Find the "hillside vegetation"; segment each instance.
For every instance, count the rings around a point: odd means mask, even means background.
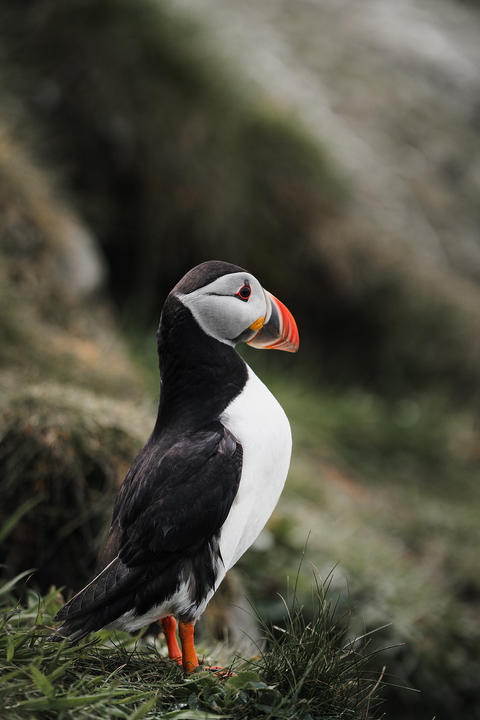
[[[28,138],[61,173],[61,181],[101,243],[111,269],[110,287],[121,310],[134,316],[134,324],[156,322],[161,301],[186,268],[211,257],[227,257],[261,275],[265,286],[288,298],[302,327],[303,346],[316,374],[333,382],[361,382],[391,394],[428,385],[449,387],[457,400],[471,400],[472,387],[478,387],[480,322],[478,291],[454,275],[436,272],[398,247],[352,225],[352,219],[345,210],[355,193],[335,165],[334,158],[291,117],[273,103],[254,95],[224,61],[210,52],[200,28],[159,2],[118,0],[59,2],[36,0],[20,6],[14,2],[3,2],[0,20],[0,44],[5,62],[0,80],[6,117],[11,119],[16,135]]]

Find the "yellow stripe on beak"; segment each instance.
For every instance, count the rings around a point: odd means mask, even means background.
[[[250,327],[251,330],[256,331],[260,330],[263,326],[265,321],[265,317],[259,317]]]

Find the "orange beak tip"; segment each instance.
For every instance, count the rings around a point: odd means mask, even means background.
[[[247,343],[253,347],[260,349],[271,349],[282,350],[287,352],[296,353],[299,348],[299,335],[297,326],[294,317],[285,305],[268,291],[264,291],[269,300],[271,309],[268,321],[264,321],[261,317],[250,326],[250,330],[257,330],[256,334]]]

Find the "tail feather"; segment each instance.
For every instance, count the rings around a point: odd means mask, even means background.
[[[134,599],[134,593],[130,593],[129,595],[118,598],[115,602],[86,614],[75,617],[67,620],[55,631],[58,639],[68,638],[71,642],[77,642],[88,634],[104,627],[115,620],[132,607]]]
[[[77,641],[92,631],[97,630],[112,622],[125,612],[134,607],[136,587],[141,571],[137,568],[128,568],[117,556],[108,566],[84,588],[77,593],[57,614],[53,621],[63,622],[56,632],[73,641]]]

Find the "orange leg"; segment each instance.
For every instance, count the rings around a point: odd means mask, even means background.
[[[181,662],[182,654],[176,638],[176,619],[172,616],[168,616],[161,619],[160,622],[165,635],[168,649],[168,654],[169,658],[179,663]]]
[[[199,665],[194,646],[194,622],[186,623],[179,621],[179,632],[182,649],[182,662],[185,672],[191,672]]]

